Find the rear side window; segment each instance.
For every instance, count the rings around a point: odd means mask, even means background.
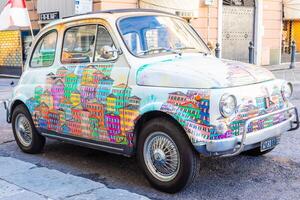
[[[63,49],[61,57],[61,61],[63,64],[78,63],[88,63],[93,61],[93,54],[95,46],[96,34],[97,26],[95,25],[85,25],[83,26],[73,27],[69,29],[65,32],[63,45]]]
[[[33,67],[47,67],[52,66],[55,58],[56,47],[57,37],[57,33],[56,31],[52,31],[44,35],[36,46],[33,54],[31,59],[30,66]]]

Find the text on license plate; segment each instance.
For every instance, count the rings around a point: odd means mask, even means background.
[[[279,139],[276,137],[272,137],[274,138],[270,138],[261,142],[261,152],[274,148],[279,142]]]

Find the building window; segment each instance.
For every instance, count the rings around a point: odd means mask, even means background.
[[[232,6],[243,6],[254,7],[255,5],[255,0],[223,0],[223,5]]]

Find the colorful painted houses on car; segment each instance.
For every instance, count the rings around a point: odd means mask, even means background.
[[[185,123],[189,133],[191,133],[190,136],[190,137],[194,143],[207,140],[211,139],[210,138],[210,131],[211,127],[209,126],[204,125],[189,120]]]
[[[114,113],[118,112],[117,111],[116,107],[116,103],[117,99],[115,95],[111,94],[107,96],[106,103],[106,108],[107,112]]]
[[[185,102],[179,105],[177,110],[176,113],[176,117],[178,118],[179,122],[185,123],[187,119],[188,120],[191,120],[196,122],[197,121],[200,119],[200,110],[198,106],[194,103],[189,101],[190,102]]]
[[[95,66],[91,65],[87,66],[87,67],[83,69],[81,81],[81,85],[90,84],[92,84],[94,81],[94,74],[97,70]]]
[[[73,72],[68,74],[65,77],[65,81],[64,94],[66,98],[70,98],[72,93],[77,90],[78,84],[78,76],[74,73]]]
[[[199,114],[199,119],[201,124],[209,125],[210,123],[210,105],[209,96],[203,96],[205,97],[200,97],[200,99],[197,103],[200,111]]]
[[[105,103],[107,96],[110,94],[112,86],[114,81],[110,77],[106,76],[102,79],[101,79],[96,90],[96,96],[97,100],[103,103]]]
[[[80,105],[81,101],[81,97],[80,92],[76,89],[75,91],[71,93],[70,100],[73,106],[75,107],[79,105]]]
[[[48,129],[54,131],[58,131],[59,133],[60,129],[60,115],[58,111],[59,110],[51,109],[53,110],[49,110],[48,115]]]
[[[104,74],[99,70],[96,70],[93,74],[94,79],[93,80],[94,85],[95,84],[99,84],[102,79],[104,78]]]
[[[107,76],[110,77],[111,75],[112,70],[113,66],[113,65],[108,63],[106,64],[103,63],[103,64],[98,65],[97,68],[99,70],[105,75],[103,76]]]
[[[37,88],[36,86],[34,93],[34,97],[36,100],[36,101],[40,103],[40,99],[41,95],[43,92],[43,88],[39,86]]]
[[[128,88],[126,84],[122,83],[114,85],[114,80],[109,77],[112,69],[112,65],[106,65],[92,66],[81,66],[65,67],[60,68],[55,73],[49,73],[46,78],[48,85],[44,88],[39,86],[35,89],[33,98],[28,100],[28,104],[31,105],[31,112],[35,114],[35,123],[38,127],[79,137],[127,145],[133,145],[134,134],[133,132],[134,120],[139,116],[139,107],[142,99],[136,96],[131,96],[131,88]]]
[[[59,108],[59,103],[61,98],[63,98],[64,94],[64,87],[65,87],[63,82],[62,79],[57,79],[53,85],[52,84],[51,90],[51,94],[53,98],[53,100],[54,108],[57,109]]]
[[[71,109],[73,107],[71,102],[68,98],[64,97],[60,100],[59,108],[60,107],[65,113],[65,117],[67,120],[72,118],[72,114]]]
[[[42,95],[40,97],[40,102],[43,102],[48,105],[50,109],[52,109],[54,105],[53,98],[50,91],[47,89],[42,93]]]
[[[37,105],[38,107],[39,103],[34,97],[32,97],[26,101],[26,106],[27,104],[28,109],[32,114],[35,109]]]
[[[120,109],[120,116],[122,131],[124,133],[131,131],[133,131],[135,119],[139,116],[139,107],[135,105],[128,105]]]
[[[97,86],[95,84],[91,83],[86,83],[81,85],[80,86],[80,99],[83,107],[86,108],[86,104],[88,100],[94,99],[96,94],[96,88]]]
[[[130,95],[131,95],[131,91],[132,89],[125,84],[123,83],[116,85],[112,87],[112,93],[116,98],[116,110],[120,109],[122,107],[127,104],[128,104]]]
[[[104,127],[105,125],[104,118],[105,112],[105,108],[104,104],[99,103],[96,99],[93,99],[89,101],[88,100],[86,108],[91,114],[94,118],[98,119],[98,128],[100,127]]]
[[[68,71],[69,70],[65,67],[63,66],[59,68],[58,69],[56,73],[56,76],[63,79],[63,81]]]
[[[109,139],[110,137],[110,142],[116,143],[116,136],[121,134],[121,126],[120,117],[119,115],[115,115],[111,113],[107,113],[106,115],[105,113],[105,125],[108,133]]]
[[[178,91],[176,92],[169,93],[169,97],[168,98],[167,103],[178,106],[179,105],[185,102],[186,102],[187,98],[186,94],[182,93],[184,92]]]
[[[140,98],[136,96],[131,96],[130,98],[129,96],[128,102],[129,100],[129,104],[135,106],[139,106],[141,103],[141,98]]]

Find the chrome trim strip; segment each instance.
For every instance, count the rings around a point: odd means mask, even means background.
[[[98,147],[103,148],[114,150],[122,152],[125,150],[122,148],[118,148],[106,145],[92,143],[90,142],[83,141],[79,139],[78,140],[76,139],[69,138],[61,136],[50,134],[42,132],[41,134],[44,136],[56,139],[61,139],[59,140],[67,141],[75,143],[81,143],[86,145]]]

